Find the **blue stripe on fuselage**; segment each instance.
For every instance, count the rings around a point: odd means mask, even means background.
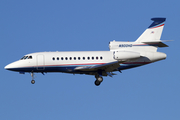
[[[77,67],[78,67],[80,66],[74,66],[75,65],[71,66],[50,66],[38,67],[38,70],[37,67],[26,67],[18,68],[14,68],[8,69],[12,71],[23,72],[60,72],[73,73],[80,72],[77,70],[73,70]],[[146,64],[120,64],[120,68],[119,66],[118,70],[123,70],[132,68],[144,65]],[[97,72],[95,71],[88,71],[91,72]],[[86,66],[86,65],[82,65],[84,66]],[[82,70],[81,72],[83,72]],[[81,64],[80,67],[81,65],[82,66]]]

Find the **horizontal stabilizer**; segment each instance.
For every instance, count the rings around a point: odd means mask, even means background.
[[[144,42],[142,43],[149,44],[151,46],[164,47],[170,47],[162,42],[157,42],[159,43],[155,42],[157,43],[153,42]]]
[[[156,46],[161,47],[169,47],[169,46],[162,42],[168,42],[173,40],[155,40],[153,41],[143,42],[143,43]]]

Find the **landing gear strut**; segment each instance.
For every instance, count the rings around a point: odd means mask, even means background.
[[[103,78],[98,76],[97,78],[96,76],[96,81],[94,82],[96,86],[99,86],[103,80]]]
[[[35,73],[31,72],[31,76],[32,78],[31,83],[34,84],[35,82],[34,78],[34,74]]]

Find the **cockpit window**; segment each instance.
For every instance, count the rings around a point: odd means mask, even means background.
[[[28,59],[32,59],[32,56],[29,56]]]
[[[27,59],[29,57],[27,56],[26,55],[24,59]]]
[[[20,60],[24,59],[25,57],[24,55]]]
[[[32,56],[23,56],[20,60],[28,59],[32,59]]]

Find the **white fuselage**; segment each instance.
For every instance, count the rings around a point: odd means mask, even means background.
[[[113,58],[113,52],[109,51],[92,51],[84,52],[78,51],[80,52],[41,52],[33,53],[25,55],[26,56],[32,56],[32,59],[27,59],[29,58],[19,60],[10,64],[5,67],[6,69],[10,68],[11,70],[16,69],[17,71],[32,72],[32,71],[37,72],[67,72],[71,71],[69,70],[78,66],[98,65],[107,63],[115,61]]]
[[[80,52],[75,51],[73,52],[41,52],[33,53],[25,55],[24,59],[21,59],[6,66],[5,68],[13,71],[24,72],[58,72],[77,73],[81,73],[81,72],[73,70],[76,68],[82,66],[93,66],[105,64],[117,61],[119,60],[114,59],[114,57],[115,51],[78,51]],[[166,58],[166,55],[164,53],[156,52],[143,52],[140,54],[145,54],[143,55],[147,57],[141,57],[137,59],[131,60],[125,62],[120,64],[120,66],[117,70],[121,70],[139,66],[151,63],[156,61],[161,60]],[[29,56],[33,56],[29,59],[28,58]]]

